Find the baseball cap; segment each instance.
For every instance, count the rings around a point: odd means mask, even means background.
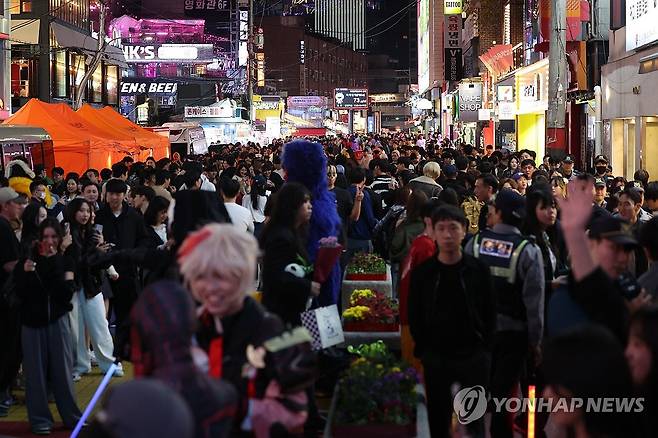
[[[608,159],[604,156],[606,155],[597,155],[594,159],[594,163],[596,164],[600,162],[605,162],[603,163],[608,164]]]
[[[628,222],[620,218],[609,215],[603,215],[592,221],[589,231],[589,237],[595,239],[605,239],[624,246],[627,247],[632,247],[637,245],[637,242],[630,232]]]
[[[443,171],[446,176],[456,175],[457,174],[457,170],[456,166],[452,165],[448,165],[444,167]]]
[[[574,163],[574,157],[571,155],[567,155],[562,161],[563,163],[572,164]]]
[[[18,201],[21,196],[20,194],[16,192],[13,188],[9,187],[2,187],[4,188],[0,188],[0,204],[4,204],[11,201]]]
[[[597,187],[605,187],[606,185],[606,183],[604,179],[600,178],[596,178],[595,181],[594,185]]]
[[[514,181],[518,181],[521,177],[525,177],[525,174],[522,172],[518,172],[511,176]]]
[[[525,198],[515,191],[510,189],[502,189],[497,193],[494,203],[496,209],[505,212],[509,212],[515,217],[521,219],[525,217],[526,207]]]

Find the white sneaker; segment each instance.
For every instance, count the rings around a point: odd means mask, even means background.
[[[81,375],[77,373],[74,373],[72,377],[73,378],[73,382],[77,382],[81,380]]]
[[[119,378],[124,377],[124,371],[121,363],[118,363],[116,369],[114,370],[113,377],[117,377]],[[107,370],[106,370],[102,373],[107,373]]]

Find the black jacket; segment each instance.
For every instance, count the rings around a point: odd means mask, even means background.
[[[222,368],[222,379],[234,385],[242,399],[246,399],[248,394],[248,379],[243,376],[242,370],[247,361],[246,353],[248,345],[260,346],[267,340],[280,335],[283,331],[283,326],[279,318],[272,314],[265,311],[263,307],[248,296],[241,311],[234,315],[228,316],[221,319],[223,331]],[[216,331],[213,320],[202,315],[196,337],[199,347],[209,353],[210,343],[216,338],[220,336]],[[259,373],[256,386],[257,397],[262,397],[272,375],[270,370],[266,369]]]
[[[65,279],[65,272],[74,272],[74,265],[71,258],[59,254],[49,257],[38,255],[31,257],[36,264],[36,272],[24,272],[25,257],[19,260],[14,270],[14,280],[17,294],[20,298],[20,308],[22,325],[35,328],[43,327],[57,320],[72,309],[71,302],[75,287],[74,281]]]
[[[114,250],[132,249],[139,247],[147,247],[149,243],[147,232],[143,218],[137,211],[125,204],[121,213],[117,218],[113,213],[107,204],[96,215],[95,223],[103,226],[104,241],[115,244]],[[135,265],[124,262],[118,262],[115,266],[117,271],[124,280],[137,278],[137,274]]]
[[[467,254],[463,254],[462,260],[458,265],[461,288],[465,293],[466,299],[455,295],[457,291],[437,290],[440,280],[440,266],[436,257],[432,257],[414,269],[411,274],[408,313],[410,330],[416,344],[414,354],[424,360],[431,360],[446,354],[451,356],[485,350],[490,350],[495,329],[496,315],[495,294],[489,269],[485,263]],[[441,321],[440,315],[457,312],[457,318],[463,318],[465,330],[455,330],[449,333],[439,331],[445,329],[444,321]],[[465,307],[451,305],[449,309],[437,307],[440,300],[438,294],[444,294],[440,301],[455,303],[466,303]]]
[[[97,248],[98,238],[93,231],[85,236],[79,227],[73,227],[71,231],[72,239],[72,244],[67,248],[66,255],[72,258],[75,265],[75,283],[76,289],[83,288],[86,298],[92,298],[102,291],[103,277],[103,269],[107,269],[111,263],[104,253]]]
[[[268,231],[262,243],[262,249],[264,253],[262,274],[263,288],[263,304],[267,309],[281,318],[284,323],[296,326],[300,325],[300,314],[305,310],[307,301],[310,296],[311,288],[311,280],[298,277],[286,271],[287,266],[293,264],[300,264],[302,255],[300,252],[296,237],[291,230],[284,228],[275,228]]]

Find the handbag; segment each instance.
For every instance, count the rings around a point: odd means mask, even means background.
[[[317,308],[301,313],[301,318],[302,324],[310,333],[313,339],[312,344],[313,350],[320,350],[334,346],[344,342],[344,334],[337,306],[335,305]]]

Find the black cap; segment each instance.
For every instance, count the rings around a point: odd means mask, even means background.
[[[597,187],[606,187],[606,182],[604,179],[600,178],[596,178],[594,184]]]
[[[628,222],[618,217],[609,216],[602,216],[592,221],[589,231],[589,237],[593,239],[605,239],[624,246],[627,247],[633,247],[637,245],[637,242],[630,232]]]
[[[606,165],[609,162],[605,155],[597,155],[594,159],[594,163],[597,164],[600,162],[604,162]]]
[[[525,198],[515,191],[510,189],[501,189],[496,196],[494,204],[496,209],[501,211],[511,213],[515,218],[524,219],[526,211]]]
[[[574,163],[574,157],[571,155],[567,155],[562,161],[563,163],[572,164]]]

